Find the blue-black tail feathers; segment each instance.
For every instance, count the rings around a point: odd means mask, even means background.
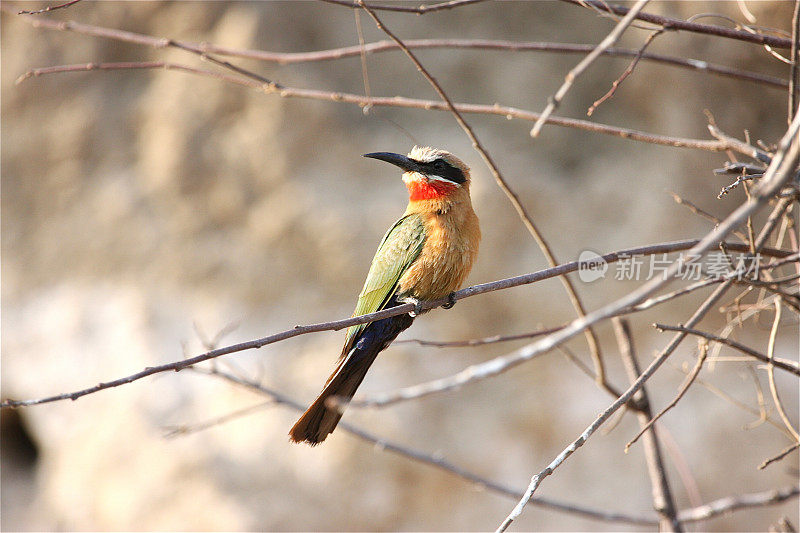
[[[323,441],[336,427],[342,415],[346,402],[352,398],[378,354],[386,348],[401,332],[410,327],[414,319],[408,313],[369,323],[353,343],[351,349],[342,358],[319,395],[289,432],[290,438],[295,442],[307,442],[313,446]],[[394,307],[402,304],[393,296],[384,308]],[[328,405],[329,399],[335,397],[337,405]]]

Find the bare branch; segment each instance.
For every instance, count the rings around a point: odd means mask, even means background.
[[[771,160],[769,154],[762,150],[724,133],[717,126],[709,114],[709,122],[708,129],[712,136],[726,143],[727,147],[754,159],[764,163],[769,164]]]
[[[678,31],[687,31],[739,40],[764,45],[768,45],[775,48],[788,49],[792,46],[789,39],[718,26],[696,23],[648,13],[638,13],[635,19],[661,26],[667,30]],[[620,16],[626,15],[632,9],[622,6],[609,4],[602,0],[562,0],[582,7],[586,7]]]
[[[614,95],[619,86],[633,71],[638,63],[642,58],[646,49],[657,36],[664,32],[663,27],[651,33],[625,71],[612,83],[612,87],[600,98],[593,103],[587,110],[587,116],[591,116],[594,112],[601,104]]]
[[[632,445],[649,429],[655,424],[655,422],[676,405],[685,394],[696,378],[703,366],[708,354],[707,343],[701,347],[697,361],[694,367],[687,376],[680,388],[675,398],[654,417],[650,416],[650,420],[646,420],[641,429],[625,446],[625,452],[627,453]]]
[[[782,502],[800,495],[800,487],[794,485],[777,489],[762,492],[726,497],[695,508],[679,511],[678,518],[684,522],[705,520],[740,509],[772,505]]]
[[[573,83],[601,54],[603,50],[612,47],[630,25],[638,14],[650,0],[638,0],[625,16],[605,38],[597,45],[593,51],[586,56],[572,69],[568,72],[562,85],[550,99],[547,105],[539,118],[535,123],[529,134],[533,137],[537,137],[547,119],[558,107],[561,101],[571,87]]]
[[[714,223],[715,225],[721,223],[720,219],[700,208],[690,201],[685,199],[673,192],[670,192],[675,202],[686,207],[692,212]],[[747,238],[740,231],[734,231],[733,234],[740,238],[743,242],[747,242]]]
[[[701,337],[711,341],[726,345],[748,355],[765,363],[769,363],[769,357],[755,350],[729,338],[719,336],[706,332],[682,326],[673,326],[662,324],[654,324],[655,328],[661,331],[680,331]],[[800,366],[797,362],[787,359],[772,358],[774,366],[800,376]]]
[[[29,406],[70,399],[75,400],[85,395],[126,384],[154,374],[169,371],[178,371],[204,361],[244,350],[255,349],[300,335],[309,333],[341,329],[356,325],[403,314],[414,310],[414,305],[409,303],[370,314],[330,322],[300,326],[262,338],[209,351],[194,357],[154,367],[149,367],[135,374],[109,382],[102,383],[86,389],[33,400],[5,400],[0,403],[0,408]],[[587,262],[575,261],[529,274],[464,288],[454,294],[455,301],[468,297],[536,282],[572,272],[586,266]],[[659,254],[685,250],[697,245],[698,240],[687,240],[622,250],[601,256],[601,259],[609,263],[633,256]],[[421,306],[424,311],[449,303],[448,297],[437,301],[422,302]],[[765,249],[762,253],[779,257],[785,257],[794,253],[789,251]],[[747,247],[739,243],[728,243],[729,249],[746,251]]]
[[[768,357],[767,372],[770,389],[774,403],[782,421],[796,442],[800,442],[800,435],[794,428],[786,413],[778,394],[777,388],[774,377],[774,355],[775,343],[782,312],[781,297],[775,298],[775,314],[773,323],[770,334],[768,346]]]
[[[173,438],[203,431],[243,417],[247,416],[264,408],[275,404],[274,398],[267,401],[233,411],[224,415],[196,424],[185,424],[177,426],[169,426],[165,438]]]
[[[659,525],[659,531],[683,531],[683,527],[677,517],[676,506],[671,491],[656,431],[648,421],[652,416],[648,394],[644,385],[634,396],[634,400],[644,407],[636,414],[643,432],[647,432],[644,441],[644,449],[653,498],[653,507],[660,516]],[[631,382],[635,382],[641,373],[634,349],[629,324],[626,320],[616,318],[612,320],[623,362]]]
[[[796,442],[785,449],[775,456],[768,459],[759,465],[758,469],[762,470],[774,462],[778,461],[782,459],[792,452],[800,447],[800,442]]]
[[[29,79],[45,75],[61,73],[94,71],[103,70],[143,70],[158,69],[184,71],[189,73],[213,78],[219,80],[242,85],[251,86],[251,82],[223,74],[180,64],[160,61],[151,62],[136,62],[90,63],[56,66],[33,69],[16,78],[15,84],[20,84]]]
[[[421,5],[417,7],[411,7],[398,4],[365,4],[359,1],[341,0],[321,0],[325,2],[355,9],[365,6],[373,10],[391,11],[418,14],[419,15],[447,9],[451,9],[484,1],[485,0],[452,0],[430,5]]]
[[[36,15],[45,13],[60,9],[69,7],[81,1],[82,0],[69,0],[69,1],[56,5],[48,6],[45,8],[39,10],[31,11],[24,10],[17,13],[20,15]]]
[[[469,347],[527,339],[549,334],[563,328],[564,326],[542,329],[526,333],[511,335],[498,335],[482,338],[454,341],[434,341],[418,339],[403,339],[394,341],[393,344],[414,343],[423,346],[442,348],[459,347]]]

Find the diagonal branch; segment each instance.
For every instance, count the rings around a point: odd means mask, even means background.
[[[636,404],[645,406],[636,415],[644,434],[644,447],[648,473],[650,478],[653,501],[653,507],[660,516],[659,525],[660,531],[684,531],[683,527],[677,516],[677,508],[671,492],[662,454],[656,431],[649,422],[652,417],[649,396],[643,386],[634,397]],[[616,318],[612,320],[624,366],[631,382],[635,382],[641,373],[634,349],[630,326],[627,320]]]
[[[648,419],[645,419],[640,430],[625,446],[624,451],[627,453],[632,445],[655,424],[656,421],[661,418],[664,414],[675,406],[685,394],[696,378],[703,366],[708,354],[707,342],[700,341],[703,345],[695,365],[689,373],[680,388],[675,398],[656,415],[652,417],[652,413],[648,413]]]
[[[607,36],[586,56],[574,67],[568,72],[562,85],[551,98],[530,132],[531,137],[537,137],[547,119],[559,106],[561,101],[572,86],[574,81],[601,55],[604,50],[612,46],[621,36],[630,25],[638,14],[650,0],[638,0],[634,6]]]
[[[451,0],[430,5],[421,5],[417,7],[404,6],[399,4],[369,4],[369,8],[374,10],[391,11],[409,13],[420,15],[432,12],[455,8],[484,1],[485,0]],[[363,3],[359,1],[341,0],[321,0],[329,3],[357,9],[363,7]]]
[[[647,13],[637,13],[636,19],[658,25],[672,31],[687,31],[744,41],[784,49],[791,49],[791,40],[785,38],[718,26],[698,23]],[[588,7],[600,11],[620,16],[626,15],[632,9],[622,6],[609,4],[603,0],[561,0],[582,7]]]
[[[23,15],[36,15],[46,13],[60,9],[69,7],[81,1],[82,0],[71,0],[55,5],[51,5],[44,8],[38,10],[32,11],[27,10],[19,11],[18,14]]]

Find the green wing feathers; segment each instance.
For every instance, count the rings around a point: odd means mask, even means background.
[[[425,242],[425,227],[420,215],[410,214],[401,218],[388,230],[378,247],[356,306],[353,317],[382,310],[395,291],[399,280],[419,255]],[[348,329],[345,343],[342,354],[346,354],[359,334],[368,324],[362,324]]]

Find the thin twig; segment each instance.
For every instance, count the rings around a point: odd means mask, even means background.
[[[797,485],[793,485],[777,489],[761,492],[728,497],[717,500],[696,508],[679,511],[678,518],[683,522],[703,520],[707,520],[719,515],[743,508],[747,508],[777,504],[799,495],[800,489]]]
[[[725,133],[717,127],[710,115],[708,115],[709,119],[708,129],[712,136],[726,143],[727,147],[769,165],[771,158],[768,153],[760,149],[733,137]]]
[[[686,393],[698,375],[708,355],[708,348],[707,343],[703,343],[700,349],[697,361],[695,365],[682,384],[675,398],[655,416],[646,421],[639,432],[625,445],[624,451],[627,453],[632,445],[660,418],[668,411],[674,407]]]
[[[647,13],[638,13],[635,18],[642,21],[652,23],[671,31],[687,31],[727,38],[785,49],[791,48],[791,40],[784,38],[719,26],[696,23],[659,15]],[[586,7],[620,16],[626,15],[632,9],[627,7],[608,3],[603,0],[562,0],[582,7]]]
[[[548,117],[559,107],[561,101],[578,77],[601,55],[603,50],[609,48],[617,41],[639,13],[650,0],[638,0],[628,13],[618,23],[615,27],[597,46],[593,51],[586,56],[574,67],[568,72],[562,85],[550,99],[540,117],[535,123],[529,134],[533,137],[537,137],[539,134]]]
[[[728,278],[724,277],[709,278],[705,280],[701,280],[667,293],[655,297],[649,298],[639,304],[635,305],[630,308],[631,312],[636,312],[648,309],[661,304],[667,301],[675,299],[694,291],[716,284],[724,282]],[[629,314],[627,312],[623,314]]]
[[[659,526],[659,531],[683,531],[683,527],[677,517],[677,508],[671,492],[664,462],[655,428],[650,428],[649,420],[652,415],[649,398],[644,385],[634,396],[634,400],[643,407],[636,415],[643,432],[647,431],[644,441],[644,447],[648,473],[651,483],[653,502],[653,507],[660,517]],[[632,337],[628,321],[615,317],[612,321],[617,339],[621,356],[631,383],[637,380],[641,372],[634,349]]]
[[[767,366],[767,372],[770,389],[774,403],[781,419],[796,442],[800,442],[800,435],[794,428],[786,413],[778,394],[774,376],[774,352],[776,339],[782,312],[781,297],[775,298],[775,315],[769,338],[767,355],[769,359]]]
[[[370,87],[366,58],[366,53],[364,50],[364,44],[365,44],[360,17],[360,10],[353,10],[358,39],[361,52],[359,55],[364,87],[364,95],[369,99],[372,93]],[[371,105],[367,105],[362,108],[362,112],[365,114],[369,113]]]
[[[758,407],[759,417],[756,421],[748,423],[744,426],[747,431],[755,428],[768,421],[769,417],[763,392],[763,388],[753,367],[749,365],[746,367],[754,385]]]
[[[375,10],[389,11],[411,13],[420,15],[433,12],[460,7],[484,1],[485,0],[451,0],[430,5],[421,5],[417,7],[411,7],[398,4],[368,4],[369,8]],[[358,1],[344,0],[321,0],[325,2],[355,9],[362,7],[363,3]]]
[[[81,1],[82,0],[70,0],[61,4],[48,6],[45,8],[39,10],[31,11],[26,10],[20,11],[16,14],[23,15],[36,15],[45,13],[60,9],[69,7]]]
[[[723,187],[718,194],[716,198],[720,199],[741,184],[743,184],[747,181],[762,177],[762,174],[743,174],[738,176],[735,181]]]
[[[192,424],[184,424],[176,426],[169,426],[165,438],[173,438],[203,431],[249,415],[266,407],[277,403],[272,399],[254,405],[239,409],[218,417],[198,423]]]
[[[160,61],[150,61],[146,62],[139,62],[87,63],[46,67],[29,70],[16,79],[15,84],[20,84],[31,78],[52,74],[76,72],[123,70],[149,70],[154,69],[175,70],[208,77],[222,81],[256,87],[252,82],[220,73],[176,63]]]
[[[613,82],[611,88],[600,98],[593,103],[587,110],[587,116],[591,116],[599,106],[614,95],[621,84],[633,71],[643,56],[646,49],[658,35],[662,34],[665,30],[662,28],[651,33],[648,37],[645,42],[639,50],[637,54],[623,73]]]
[[[683,198],[674,192],[670,192],[675,202],[686,207],[692,212],[710,221],[716,225],[720,223],[722,220],[700,208],[690,201]],[[747,242],[747,238],[740,231],[734,231],[733,234],[740,238],[743,242]]]
[[[778,461],[782,459],[792,452],[800,447],[800,442],[796,442],[785,449],[778,454],[766,460],[761,464],[759,465],[758,469],[762,470],[771,464]]]
[[[790,208],[795,200],[793,197],[786,197],[780,199],[777,203],[764,224],[758,236],[754,245],[755,251],[758,252],[766,243],[775,227],[780,220],[786,210]]]
[[[534,239],[551,267],[557,266],[558,262],[547,241],[536,225],[519,197],[504,178],[493,159],[477,137],[472,128],[465,120],[450,98],[438,82],[422,64],[411,50],[392,32],[387,28],[376,14],[363,4],[363,0],[356,0],[374,20],[379,29],[383,31],[400,47],[430,84],[445,103],[459,125],[471,141],[474,148],[482,158],[492,174],[497,184],[509,200],[521,221]],[[613,394],[617,393],[607,382],[600,348],[595,331],[591,327],[586,329],[584,333],[595,368],[597,379],[597,385]],[[562,276],[560,280],[578,317],[583,318],[586,314],[584,306],[580,299],[574,286],[568,276]],[[645,2],[649,0],[639,0]]]
[[[434,341],[418,339],[403,339],[394,341],[393,344],[412,343],[427,347],[445,348],[458,347],[469,347],[527,339],[549,334],[565,327],[563,326],[542,329],[526,333],[510,335],[497,335],[481,338],[453,341]]]
[[[713,394],[737,408],[760,418],[763,414],[760,409],[756,409],[738,400],[721,389],[710,383],[706,382],[700,378],[696,378],[695,383],[703,387]],[[786,433],[783,424],[779,423],[767,416],[765,421],[780,431]],[[680,368],[675,369],[688,375],[688,370]],[[744,425],[743,429],[747,429],[748,425]]]
[[[765,363],[769,363],[769,357],[749,347],[727,337],[723,337],[703,331],[682,326],[674,326],[656,323],[654,327],[661,331],[682,331],[715,342],[726,345]],[[787,359],[783,359],[773,358],[772,361],[775,367],[785,370],[800,377],[800,366],[797,362]]]

